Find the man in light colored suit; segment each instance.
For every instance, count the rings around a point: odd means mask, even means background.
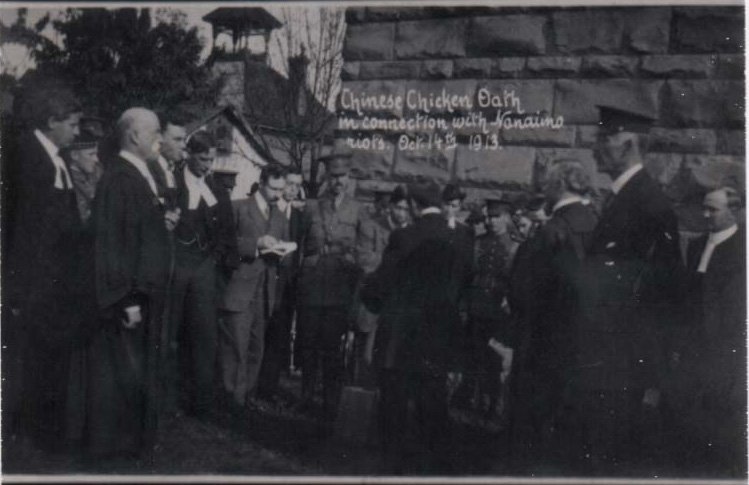
[[[225,312],[220,331],[219,349],[224,389],[229,398],[229,405],[236,408],[244,405],[248,395],[254,391],[256,386],[264,351],[264,338],[266,326],[275,305],[277,283],[280,261],[279,255],[265,252],[284,240],[288,241],[288,223],[276,204],[285,186],[285,172],[281,166],[269,165],[262,170],[258,189],[247,199],[234,202],[234,219],[236,226],[240,265],[232,274],[219,308]]]

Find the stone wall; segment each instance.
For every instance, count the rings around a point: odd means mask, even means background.
[[[728,177],[744,182],[744,11],[738,7],[500,8],[410,8],[358,7],[347,9],[347,29],[344,46],[343,89],[362,95],[404,95],[409,89],[438,96],[442,91],[467,94],[475,100],[480,88],[494,92],[512,91],[523,100],[524,111],[565,119],[562,127],[524,130],[498,129],[492,150],[471,150],[471,130],[455,130],[457,144],[453,148],[397,145],[402,131],[350,130],[340,125],[336,137],[337,150],[352,152],[360,190],[367,191],[421,178],[459,182],[474,200],[498,196],[511,197],[522,190],[537,190],[546,166],[561,158],[576,158],[595,170],[592,148],[596,137],[597,103],[618,97],[633,102],[658,118],[646,166],[680,208],[685,229],[699,229],[695,209],[706,187]],[[354,110],[345,108],[339,101],[339,115],[360,120],[370,114],[395,120],[415,115],[404,107]],[[386,143],[367,149],[349,142],[377,136]],[[610,181],[600,173],[595,178],[602,188]],[[458,110],[444,117],[463,114]]]

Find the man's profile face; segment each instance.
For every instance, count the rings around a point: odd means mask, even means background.
[[[168,123],[162,133],[161,154],[165,159],[174,164],[182,161],[185,155],[186,145],[186,128]]]
[[[50,116],[48,123],[48,128],[47,137],[60,149],[67,148],[80,133],[79,128],[82,113],[78,112],[79,113],[73,113],[63,120],[59,121]]]
[[[81,149],[71,150],[70,155],[74,165],[87,174],[93,173],[99,163],[98,156],[98,147],[94,146],[95,147]]]
[[[270,176],[266,182],[260,184],[260,188],[263,198],[270,204],[277,202],[283,195],[286,184],[286,181],[284,177],[274,178]]]
[[[302,183],[302,178],[301,174],[290,173],[286,175],[286,181],[285,188],[283,194],[283,198],[288,202],[295,201],[298,197]]]
[[[156,161],[159,155],[161,142],[162,138],[158,118],[154,115],[150,115],[140,120],[135,128],[136,136],[136,145],[140,156],[145,160],[150,161]]]
[[[623,145],[627,139],[623,133],[599,133],[594,151],[594,155],[597,165],[598,171],[608,174],[612,176],[616,176],[621,172],[621,168],[623,164]]]
[[[187,162],[189,170],[197,177],[204,177],[209,172],[216,157],[216,148],[210,148],[208,151],[200,153],[195,153],[190,155]]]
[[[728,198],[726,194],[723,190],[717,190],[707,194],[704,198],[703,203],[703,214],[706,220],[707,225],[710,232],[718,232],[730,227],[735,223],[735,219],[730,209],[728,202]]]
[[[408,222],[409,214],[409,205],[406,199],[399,201],[395,203],[390,204],[390,211],[393,219],[395,223],[399,225],[403,225]]]

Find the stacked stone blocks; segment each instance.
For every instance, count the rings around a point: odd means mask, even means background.
[[[500,149],[489,151],[468,151],[466,137],[471,130],[457,130],[459,145],[453,150],[401,150],[396,146],[380,152],[351,148],[344,141],[352,132],[338,131],[337,147],[353,153],[359,179],[392,183],[428,178],[443,182],[453,179],[468,189],[471,196],[482,197],[525,189],[538,189],[547,165],[560,158],[575,157],[594,169],[592,150],[596,138],[597,104],[621,96],[658,118],[647,166],[677,203],[694,203],[702,187],[728,177],[744,179],[744,100],[743,9],[734,7],[502,8],[385,8],[359,7],[347,9],[347,29],[344,46],[343,88],[358,93],[403,95],[411,88],[425,93],[452,92],[476,96],[479,89],[513,89],[522,98],[525,110],[565,119],[561,129],[498,130]],[[375,114],[398,118],[411,115],[405,107]],[[381,136],[393,142],[395,134],[383,132]],[[340,114],[356,116],[339,105]]]

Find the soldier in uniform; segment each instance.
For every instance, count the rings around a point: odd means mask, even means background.
[[[354,294],[361,272],[356,263],[356,243],[364,220],[368,217],[365,213],[366,209],[348,193],[350,181],[348,157],[338,154],[326,159],[328,189],[320,199],[307,205],[307,217],[310,222],[305,238],[304,255],[299,284],[299,319],[298,334],[302,355],[302,407],[308,407],[313,397],[317,373],[321,362],[322,366],[324,417],[331,420],[335,416],[343,375],[343,355],[341,351],[341,340],[348,329]]]
[[[663,369],[663,337],[674,314],[682,266],[676,217],[669,201],[643,167],[643,158],[653,117],[632,107],[600,106],[599,134],[595,153],[599,171],[609,174],[612,179],[612,194],[591,237],[584,272],[580,279],[580,313],[575,322],[577,332],[576,353],[572,374],[571,393],[577,417],[582,449],[578,449],[585,468],[612,473],[626,464],[628,459],[640,460],[644,456],[634,456],[645,451],[644,443],[652,438],[652,423],[660,396],[660,379]]]
[[[474,275],[468,299],[468,335],[469,349],[465,382],[479,410],[484,412],[487,417],[497,417],[499,412],[501,384],[500,379],[504,367],[508,366],[509,362],[502,362],[502,358],[489,347],[489,341],[493,338],[505,348],[514,348],[514,337],[511,328],[506,297],[509,287],[509,276],[512,260],[517,244],[510,238],[508,227],[511,223],[511,209],[507,202],[499,200],[487,200],[486,232],[475,240],[474,261]]]

